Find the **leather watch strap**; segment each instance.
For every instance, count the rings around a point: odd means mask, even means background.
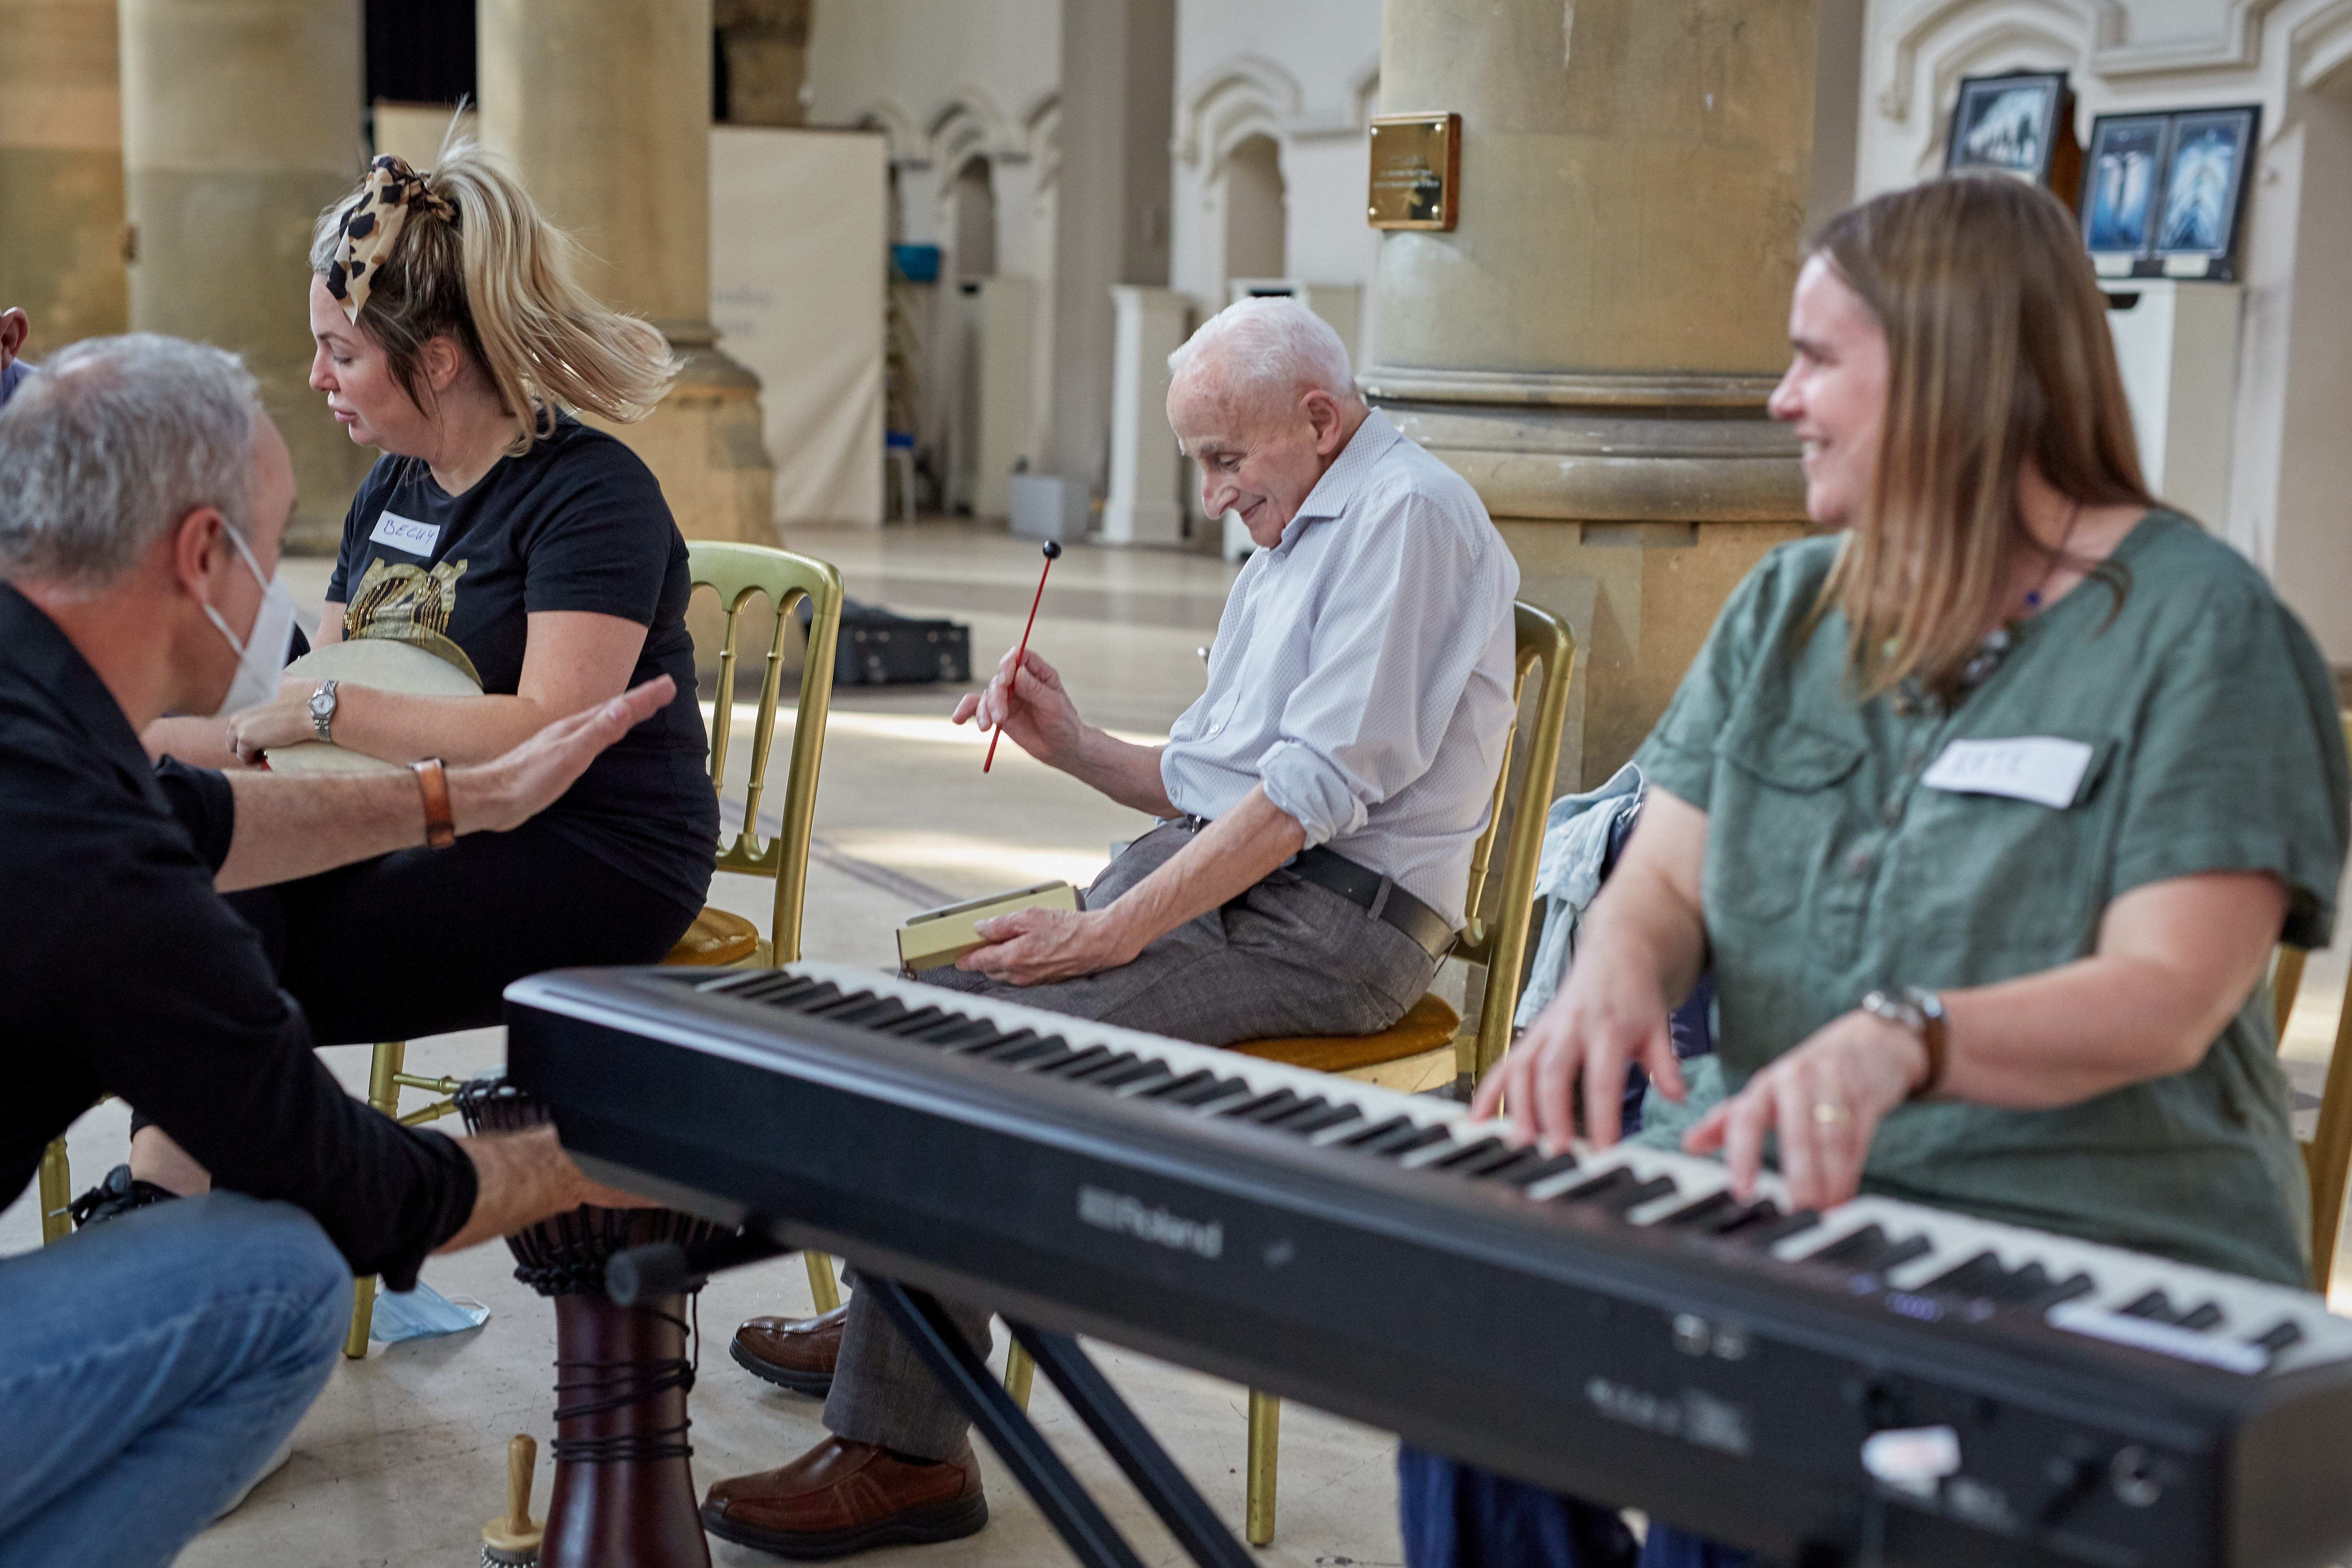
[[[440,758],[426,758],[408,764],[419,781],[425,815],[425,842],[429,847],[442,848],[453,844],[457,837],[451,810],[446,766]]]

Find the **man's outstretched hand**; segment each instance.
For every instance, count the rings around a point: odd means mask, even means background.
[[[457,832],[503,831],[518,826],[562,796],[602,752],[667,704],[677,693],[674,680],[665,674],[568,718],[550,723],[529,739],[490,762],[448,770],[451,812]]]

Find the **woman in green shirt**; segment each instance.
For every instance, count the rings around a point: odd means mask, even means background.
[[[1580,1083],[1594,1142],[1612,1142],[1627,1062],[1651,1072],[1649,1136],[1725,1157],[1744,1196],[1770,1147],[1797,1203],[1826,1206],[1866,1190],[2294,1284],[2307,1281],[2304,1183],[2262,983],[2273,944],[2325,945],[2346,850],[2348,773],[2330,673],[2307,633],[2245,560],[2147,494],[2095,281],[2067,213],[2047,195],[2002,177],[1942,180],[1880,198],[1833,219],[1802,268],[1791,310],[1792,363],[1770,405],[1801,437],[1811,517],[1842,532],[1779,547],[1737,589],[1639,760],[1652,787],[1623,860],[1591,911],[1572,973],[1479,1097],[1531,1134],[1569,1137]],[[1685,1079],[1668,1045],[1667,1011],[1706,964],[1717,978],[1718,1058]]]

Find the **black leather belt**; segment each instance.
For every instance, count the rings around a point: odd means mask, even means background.
[[[1451,948],[1455,931],[1443,916],[1390,879],[1321,845],[1302,851],[1284,868],[1302,879],[1334,892],[1402,931],[1433,957],[1442,958]],[[1209,819],[1186,815],[1173,820],[1197,833],[1208,826]],[[1388,891],[1384,901],[1380,895],[1384,885]]]

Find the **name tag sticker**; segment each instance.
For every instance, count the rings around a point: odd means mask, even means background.
[[[429,556],[436,546],[440,530],[438,526],[404,518],[386,510],[382,512],[371,536],[371,542],[419,556]]]
[[[2071,805],[2095,751],[2084,742],[2049,737],[2024,738],[1952,742],[1920,778],[1922,786],[1951,792],[1991,795],[2029,801],[2062,810]]]

